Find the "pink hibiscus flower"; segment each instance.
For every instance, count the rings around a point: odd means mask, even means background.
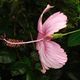
[[[39,19],[38,24],[38,33],[39,31],[38,35],[37,40],[25,42],[22,41],[22,42],[14,40],[9,40],[3,39],[7,44],[7,45],[11,47],[11,46],[13,47],[17,45],[23,44],[34,43],[32,42],[37,42],[36,44],[36,48],[38,51],[42,67],[41,71],[43,72],[41,73],[45,73],[47,71],[45,70],[49,70],[49,68],[52,68],[57,69],[63,67],[67,61],[67,57],[66,52],[62,49],[60,45],[53,41],[51,41],[51,37],[53,33],[54,35],[54,33],[59,31],[61,29],[66,27],[67,19],[67,18],[63,13],[57,12],[53,14],[42,24],[42,20],[43,14],[49,10],[49,9],[53,7],[54,6],[47,5],[47,6],[42,13]]]
[[[38,33],[39,31],[37,40],[44,38],[42,39],[44,40],[42,40],[38,42],[37,41],[36,47],[37,45],[36,49],[37,48],[39,54],[42,67],[42,73],[45,73],[47,69],[48,70],[50,69],[48,68],[53,68],[57,69],[63,67],[67,61],[67,56],[65,52],[61,47],[60,45],[53,41],[51,41],[51,35],[56,32],[57,32],[61,29],[65,27],[66,27],[67,19],[67,18],[63,13],[57,12],[54,14],[52,14],[42,25],[42,20],[43,14],[49,10],[49,9],[53,7],[54,6],[47,5],[47,6],[42,13],[39,19],[38,24]]]

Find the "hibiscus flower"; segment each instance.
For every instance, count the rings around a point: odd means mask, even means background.
[[[11,46],[13,47],[17,45],[19,46],[19,45],[31,43],[36,42],[36,48],[38,51],[42,67],[41,72],[44,73],[51,68],[57,69],[63,67],[67,61],[67,56],[65,50],[64,52],[64,48],[63,50],[60,45],[53,41],[51,41],[52,35],[54,36],[54,33],[57,32],[61,29],[66,27],[67,20],[67,16],[60,12],[57,12],[53,14],[43,23],[42,22],[42,18],[44,13],[46,13],[49,9],[53,7],[54,6],[47,5],[47,7],[45,8],[40,16],[39,20],[38,21],[38,35],[37,40],[29,41],[25,42],[21,41],[21,42],[17,40],[18,41],[14,40],[10,39],[10,40],[3,39],[7,44],[7,45],[11,47]],[[54,37],[53,38],[54,40]]]
[[[42,73],[45,73],[47,69],[48,70],[50,69],[48,68],[53,68],[57,69],[63,67],[67,61],[67,56],[65,50],[64,52],[64,48],[63,50],[60,45],[53,41],[51,41],[51,37],[53,33],[54,35],[54,33],[59,31],[61,29],[66,27],[67,19],[66,15],[62,14],[64,13],[57,12],[53,14],[43,23],[42,22],[42,18],[44,13],[48,11],[49,9],[53,7],[54,6],[47,5],[47,6],[43,11],[39,19],[38,24],[38,33],[39,31],[38,35],[37,40],[42,39],[41,41],[37,42],[36,47],[36,48],[38,51],[42,67]]]

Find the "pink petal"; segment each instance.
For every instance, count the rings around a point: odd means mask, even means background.
[[[41,33],[43,33],[42,27],[43,28],[42,24],[42,20],[43,14],[49,10],[49,9],[53,7],[54,6],[47,5],[47,7],[45,8],[40,16],[39,20],[38,21],[38,31]]]
[[[49,5],[47,5],[47,6],[42,13],[39,19],[38,24],[38,31],[39,31],[37,39],[45,38],[43,39],[45,40],[37,42],[36,47],[36,48],[38,51],[40,59],[42,66],[42,70],[40,70],[44,73],[47,72],[45,71],[50,69],[48,68],[55,68],[55,69],[63,67],[63,64],[64,66],[67,60],[67,56],[63,49],[60,47],[60,45],[54,42],[50,41],[50,38],[47,37],[49,36],[55,32],[56,32],[65,27],[66,27],[67,19],[67,17],[62,13],[58,12],[50,16],[44,23],[45,24],[42,24],[42,20],[43,14],[49,10],[49,9],[53,7]]]
[[[58,12],[56,12],[56,13],[52,15],[44,22],[43,27],[43,32],[45,32],[46,36],[48,36],[54,33],[55,32],[57,32],[61,29],[65,27],[66,27],[67,20],[67,16],[62,13]]]
[[[38,40],[44,37],[44,34],[40,33],[38,33],[38,35],[37,40]],[[37,43],[36,48],[38,51],[41,46],[39,45],[41,44],[37,44],[42,42],[37,42],[36,45]]]
[[[51,41],[45,40],[46,41],[42,41],[37,43],[38,46],[37,50],[38,48],[38,54],[39,52],[40,59],[43,69],[41,70],[44,74],[46,71],[47,70],[50,68],[55,68],[55,69],[63,67],[63,64],[64,66],[67,60],[67,56],[63,49],[61,48],[59,44],[56,43]]]

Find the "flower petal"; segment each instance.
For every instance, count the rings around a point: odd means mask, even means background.
[[[38,54],[39,52],[40,59],[43,69],[41,70],[44,74],[46,71],[47,70],[50,68],[55,68],[55,69],[63,67],[63,64],[64,66],[67,60],[67,56],[63,49],[60,47],[61,46],[56,43],[51,41],[44,40],[46,41],[41,41],[37,43],[38,47],[37,50],[38,48]]]
[[[58,12],[57,12],[52,15],[44,22],[43,27],[43,32],[47,33],[46,34],[46,36],[48,36],[54,33],[55,32],[57,32],[61,29],[65,27],[66,27],[67,20],[67,16],[62,13]]]
[[[45,8],[40,16],[39,20],[38,21],[38,31],[41,33],[43,33],[42,26],[42,20],[43,14],[49,10],[49,9],[53,7],[54,6],[50,6],[49,3],[46,8]]]

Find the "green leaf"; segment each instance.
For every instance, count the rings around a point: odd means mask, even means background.
[[[12,76],[15,76],[23,74],[27,71],[28,71],[31,66],[29,59],[26,57],[18,61],[11,66],[11,70]]]
[[[14,63],[11,67],[11,72],[12,76],[16,76],[22,74],[24,74],[26,70],[25,71],[25,66],[20,63],[21,62],[18,62]]]
[[[68,39],[68,46],[70,47],[80,45],[80,31],[76,32],[70,35]]]
[[[0,54],[0,63],[9,63],[14,62],[16,58],[15,55],[14,55],[11,53],[5,51],[1,51]]]
[[[31,75],[30,74],[26,74],[26,80],[32,80],[31,77]]]
[[[40,63],[36,63],[35,65],[35,69],[40,71],[41,70],[41,66]]]
[[[80,3],[77,7],[78,12],[80,12]]]

